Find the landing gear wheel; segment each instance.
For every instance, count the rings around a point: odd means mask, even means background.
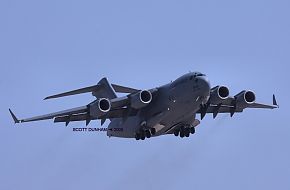
[[[140,140],[140,138],[141,138],[139,133],[136,133],[135,138],[136,140]]]
[[[141,138],[141,140],[145,140],[145,135],[142,135]]]
[[[149,130],[147,130],[146,129],[145,134],[147,138],[151,138],[151,134]]]
[[[177,130],[175,130],[174,133],[175,136],[179,136],[179,131]]]
[[[184,131],[186,137],[189,137],[190,135],[190,128],[186,128]]]
[[[180,137],[183,138],[185,137],[185,129],[183,125],[180,129]]]
[[[152,135],[155,135],[156,133],[156,129],[155,128],[151,128],[150,130]]]
[[[190,128],[190,132],[191,134],[195,134],[196,130],[195,131],[195,127],[191,127],[193,128]]]
[[[145,140],[145,132],[143,131],[141,131],[140,135],[140,139],[143,140]]]
[[[181,130],[180,133],[180,137],[182,138],[186,137],[185,136],[184,130]]]

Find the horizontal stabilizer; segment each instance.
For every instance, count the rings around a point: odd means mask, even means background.
[[[126,87],[114,84],[112,84],[112,86],[116,92],[121,93],[135,93],[141,91],[133,88],[127,87]]]
[[[96,85],[88,87],[87,87],[75,90],[62,93],[50,96],[45,98],[44,100],[58,98],[68,96],[80,94],[85,93],[94,92],[92,91],[97,91],[100,87],[100,85]]]
[[[63,97],[80,94],[87,93],[91,93],[98,98],[103,97],[109,98],[111,99],[117,97],[115,94],[115,92],[124,93],[135,93],[140,91],[140,90],[128,87],[118,85],[114,84],[110,84],[107,79],[108,78],[104,78],[96,85],[83,88],[58,94],[46,97],[44,100],[58,98]]]

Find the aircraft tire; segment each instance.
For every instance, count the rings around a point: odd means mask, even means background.
[[[147,138],[151,138],[151,132],[148,130],[145,131],[145,135]]]
[[[180,137],[183,138],[185,137],[184,131],[182,129],[180,132]]]
[[[193,134],[195,134],[196,130],[195,131],[195,127],[191,127],[190,129],[190,133]]]
[[[156,133],[156,129],[155,128],[151,128],[150,130],[152,135],[155,135]]]
[[[140,133],[140,138],[141,140],[145,140],[146,136],[145,135],[145,131],[141,130]]]
[[[136,133],[135,138],[136,140],[140,140],[140,134],[138,133]]]
[[[177,130],[175,130],[174,133],[175,136],[179,136],[179,131]]]
[[[186,137],[189,137],[190,135],[190,128],[186,128],[184,131]]]

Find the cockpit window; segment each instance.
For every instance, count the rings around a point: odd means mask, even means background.
[[[198,77],[203,76],[207,76],[205,74],[199,73],[195,73],[195,76],[200,76]]]
[[[205,76],[207,75],[197,72],[196,72],[188,78],[190,79],[188,80],[193,80],[193,78]]]

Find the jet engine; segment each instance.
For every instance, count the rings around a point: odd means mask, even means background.
[[[236,102],[236,106],[241,108],[245,108],[249,105],[255,103],[256,97],[255,93],[251,91],[243,91],[241,92],[235,96]]]
[[[134,94],[130,97],[131,101],[131,107],[135,109],[140,109],[148,105],[152,100],[152,95],[150,91],[144,90],[139,92],[135,94]]]
[[[215,104],[216,105],[221,103],[226,99],[228,98],[229,94],[229,89],[227,87],[223,86],[218,86],[216,87],[215,87],[211,90],[210,99],[211,97],[210,102],[211,104]]]
[[[100,117],[104,115],[111,110],[111,104],[110,100],[109,100],[105,98],[102,98],[98,100],[91,104],[90,105],[90,116],[99,118]]]

